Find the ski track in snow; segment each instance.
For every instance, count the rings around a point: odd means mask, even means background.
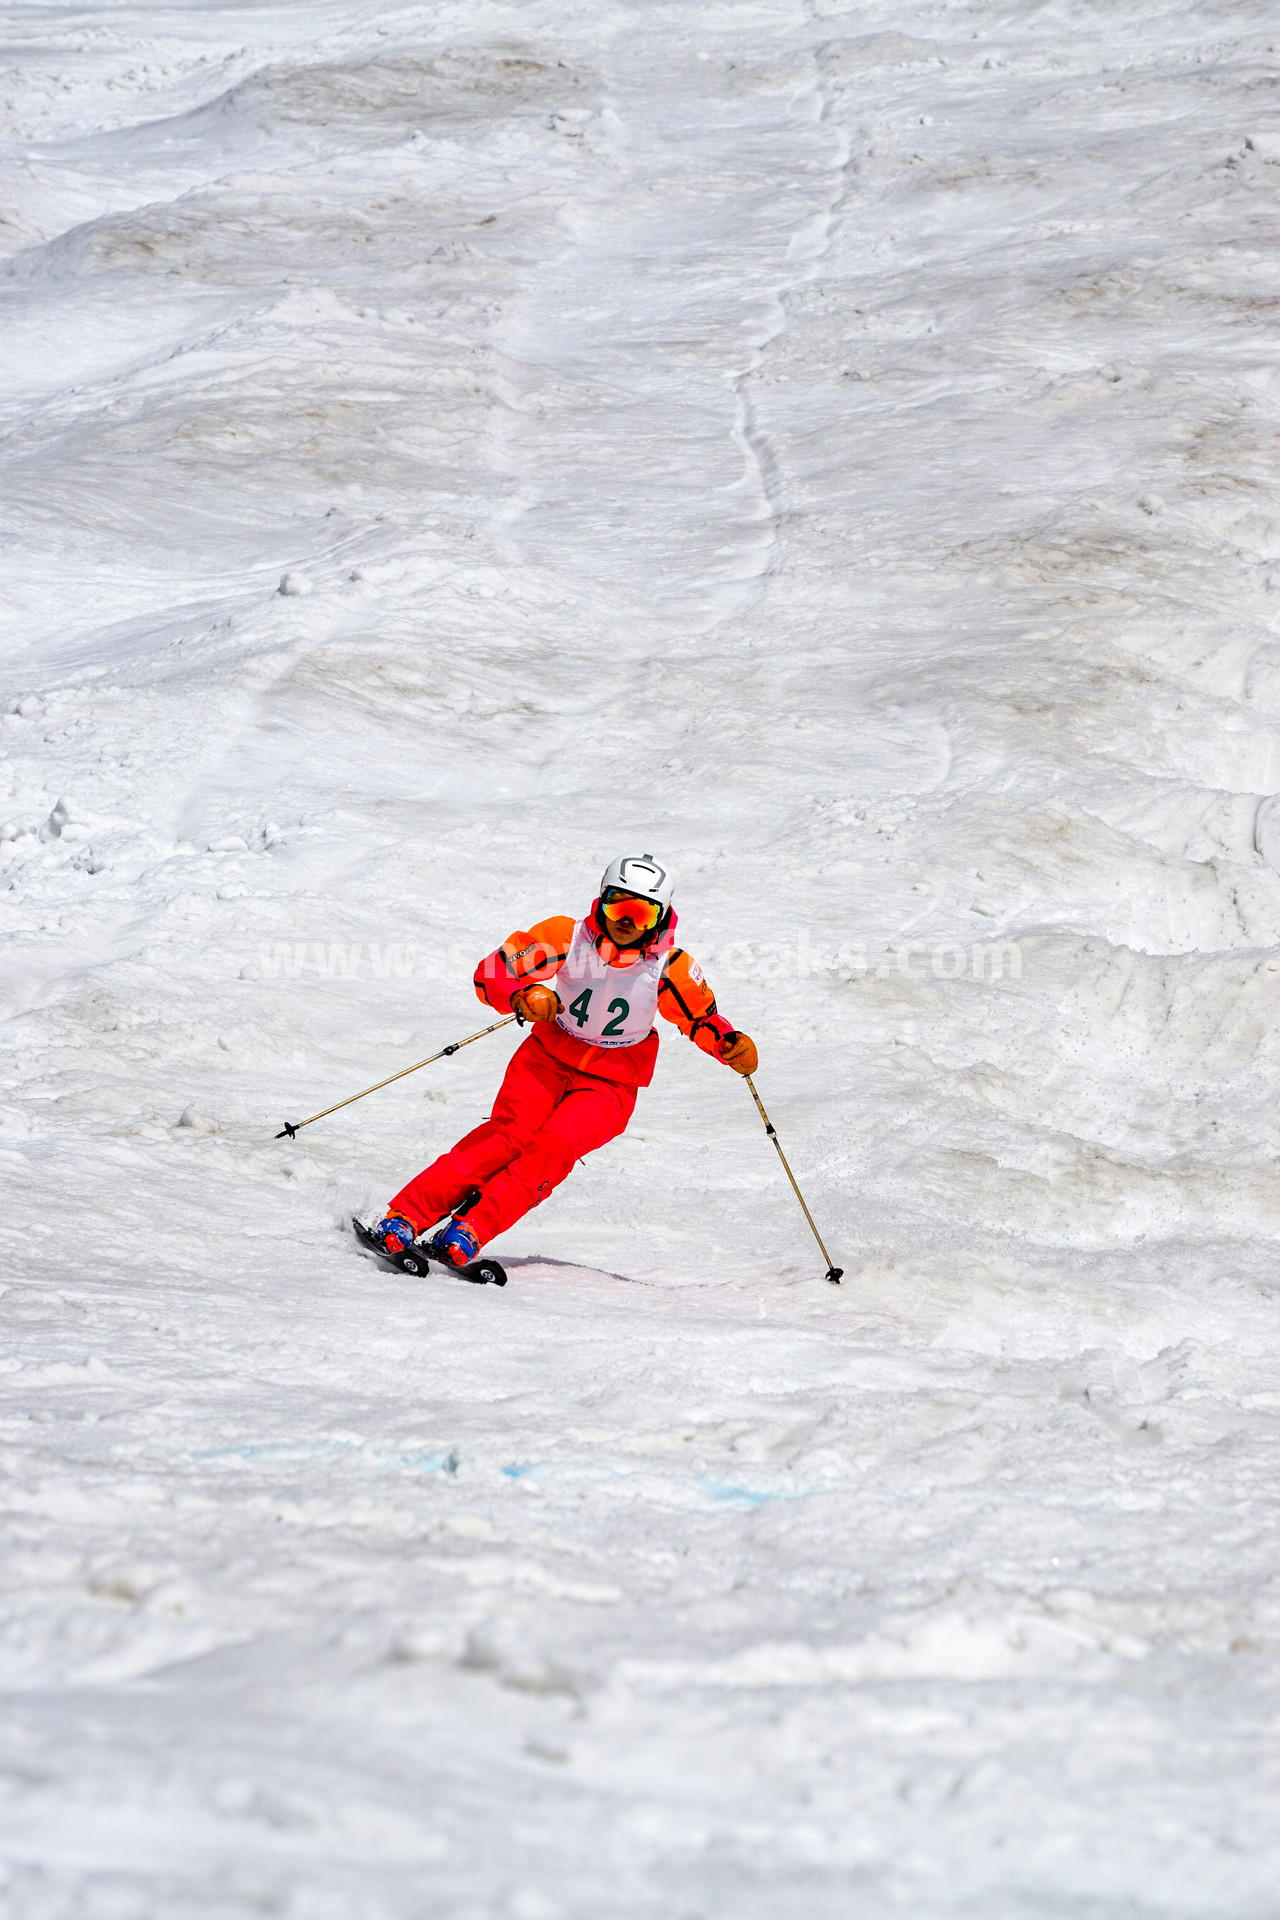
[[[0,869],[5,887],[3,1157],[0,1913],[15,1920],[281,1915],[290,1920],[1047,1920],[1270,1920],[1280,1879],[1276,1745],[1276,1014],[1280,982],[1280,536],[1275,473],[1276,28],[1262,7],[761,0],[756,4],[90,4],[12,9],[0,74],[3,649]],[[510,1286],[412,1285],[361,1256],[345,1228],[482,1113],[511,1045],[497,1036],[282,1143],[276,1128],[478,1027],[473,960],[518,922],[584,904],[604,859],[639,843],[672,860],[686,940],[763,1054],[758,1083],[847,1281],[831,1290],[742,1087],[671,1034],[633,1127],[501,1243]],[[1022,970],[976,980],[970,954],[1009,941]]]

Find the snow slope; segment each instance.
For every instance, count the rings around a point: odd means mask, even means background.
[[[86,3],[9,8],[3,62],[3,424],[4,1324],[0,1912],[9,1920],[791,1920],[1272,1919],[1278,1909],[1276,1000],[1280,987],[1280,527],[1275,473],[1279,32],[1253,0],[863,0]],[[634,1127],[502,1242],[507,1290],[407,1283],[361,1259],[344,1229],[482,1114],[512,1041],[500,1035],[280,1144],[275,1129],[484,1024],[468,984],[474,957],[537,914],[585,907],[605,858],[643,845],[678,870],[682,934],[763,1056],[758,1082],[847,1281],[831,1290],[743,1087],[671,1033]]]

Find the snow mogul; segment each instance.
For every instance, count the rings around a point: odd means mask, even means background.
[[[580,921],[555,915],[511,936],[479,964],[473,980],[480,1001],[531,1026],[531,1031],[511,1058],[490,1116],[397,1193],[370,1237],[393,1259],[448,1214],[426,1246],[438,1257],[461,1269],[475,1260],[482,1245],[513,1225],[564,1181],[576,1161],[624,1133],[641,1089],[652,1081],[659,1043],[653,1020],[658,1010],[699,1047],[743,1075],[756,1071],[757,1048],[718,1013],[714,995],[695,959],[676,945],[672,877],[648,854],[618,858],[607,867],[589,914]]]

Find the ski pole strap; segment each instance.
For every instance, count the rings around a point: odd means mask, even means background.
[[[294,1138],[301,1129],[326,1116],[444,1057],[452,1055],[461,1048],[511,1023],[516,1015],[509,1016],[455,1043],[451,1043],[436,1053],[339,1102],[297,1123],[286,1123],[275,1138]]]
[[[816,1241],[827,1263],[826,1279],[833,1284],[839,1284],[844,1270],[835,1266],[814,1221],[766,1111],[750,1075],[743,1075],[744,1079],[762,1119],[767,1133],[774,1145],[782,1165]]]

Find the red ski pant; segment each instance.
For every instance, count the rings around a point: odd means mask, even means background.
[[[419,1234],[459,1205],[467,1193],[479,1187],[482,1197],[465,1218],[482,1246],[512,1225],[564,1180],[577,1159],[623,1133],[634,1111],[638,1089],[577,1071],[555,1060],[534,1034],[527,1037],[511,1059],[489,1119],[471,1131],[394,1196],[388,1211],[405,1217]]]

